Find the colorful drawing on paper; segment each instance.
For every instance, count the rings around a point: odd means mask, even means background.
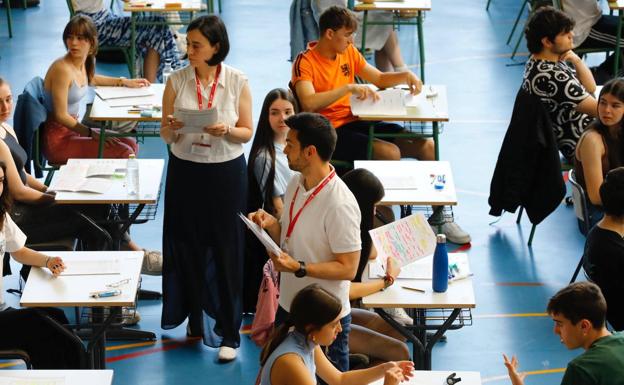
[[[385,269],[386,263],[388,257],[393,257],[399,262],[400,266],[404,266],[423,257],[433,253],[436,245],[436,237],[430,226],[422,213],[417,213],[369,231],[374,245],[377,249],[379,261]]]

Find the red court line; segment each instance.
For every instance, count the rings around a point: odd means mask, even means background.
[[[167,351],[185,346],[194,344],[201,340],[201,338],[189,338],[188,340],[179,342],[164,346],[150,349],[147,349],[131,353],[124,354],[117,356],[107,358],[105,362],[110,363],[132,358],[136,358],[142,356],[159,352]]]

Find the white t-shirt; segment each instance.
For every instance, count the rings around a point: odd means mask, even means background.
[[[334,253],[346,253],[361,250],[360,228],[361,214],[356,200],[352,193],[338,176],[334,176],[331,180],[302,211],[286,246],[288,252],[294,259],[303,261],[307,264],[335,261]],[[309,277],[297,278],[291,273],[281,273],[279,305],[287,311],[290,311],[290,305],[295,295],[303,288],[313,283],[317,283],[322,287],[340,299],[342,303],[341,318],[350,313],[349,291],[350,285],[350,280],[329,280]],[[293,218],[317,186],[306,191],[303,185],[303,177],[297,173],[288,184],[284,198],[284,210],[280,220],[281,226],[281,234],[280,239],[283,246],[289,223],[289,210],[295,191],[299,188],[293,209]]]
[[[25,235],[13,221],[8,213],[5,216],[3,228],[0,232],[0,257],[4,255],[5,251],[11,253],[19,250],[25,245],[26,239]],[[2,277],[3,271],[3,265],[0,261],[0,311],[5,310],[7,306],[4,302],[3,295],[3,281]]]
[[[274,143],[275,153],[275,173],[273,187],[273,197],[281,197],[285,194],[286,188],[294,173],[289,167],[287,158],[284,152],[285,144]],[[259,184],[262,195],[264,196],[267,181],[272,165],[271,158],[267,150],[263,150],[258,153],[254,163],[254,174]]]
[[[103,0],[72,0],[73,7],[75,12],[82,12],[91,14],[96,13],[104,9]]]
[[[582,44],[589,35],[591,29],[598,21],[602,16],[602,11],[599,3],[595,0],[562,0],[562,8],[565,13],[576,22],[573,30],[574,34],[573,44],[575,48]]]
[[[226,138],[213,136],[208,134],[181,134],[177,141],[170,146],[172,152],[177,158],[200,163],[216,163],[225,162],[236,158],[243,154],[243,144],[231,142]],[[243,88],[247,81],[246,76],[241,72],[223,63],[213,101],[213,107],[217,108],[220,122],[234,127],[238,121],[239,101]],[[169,78],[176,94],[174,107],[198,110],[197,92],[194,68],[190,65],[172,73]],[[192,145],[195,141],[210,145],[209,150],[204,154],[192,153]],[[203,109],[207,106],[212,84],[208,84],[202,91],[203,103]]]

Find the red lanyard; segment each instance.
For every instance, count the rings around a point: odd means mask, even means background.
[[[298,186],[293,197],[290,205],[289,216],[289,224],[287,229],[286,238],[287,239],[289,238],[302,211],[331,180],[336,174],[335,170],[332,171],[321,183],[312,193],[306,200],[301,208],[299,209],[294,218],[293,217],[293,212],[294,204],[296,200],[300,186]]]
[[[214,79],[209,96],[208,102],[207,109],[210,109],[213,103],[214,96],[215,94],[219,76],[221,71],[221,63],[217,67]],[[197,71],[195,70],[196,87],[198,104],[199,110],[202,110],[203,106],[203,99],[201,91],[202,87],[197,75]]]

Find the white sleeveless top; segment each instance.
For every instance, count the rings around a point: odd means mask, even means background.
[[[225,137],[218,137],[207,134],[180,134],[178,140],[170,146],[172,152],[177,158],[200,163],[221,163],[237,158],[243,154],[243,144],[231,142]],[[219,121],[227,125],[235,126],[239,119],[238,115],[240,96],[248,78],[242,72],[222,63],[222,67],[214,97],[213,105],[218,111]],[[198,109],[198,104],[196,87],[195,72],[193,67],[189,65],[172,73],[169,78],[176,95],[173,108]],[[210,150],[203,154],[192,153],[193,142],[200,142],[204,144],[210,144]],[[205,109],[212,85],[212,83],[202,89],[203,105]]]
[[[103,2],[103,0],[72,0],[73,6],[75,12],[96,13],[104,9],[105,9]]]

